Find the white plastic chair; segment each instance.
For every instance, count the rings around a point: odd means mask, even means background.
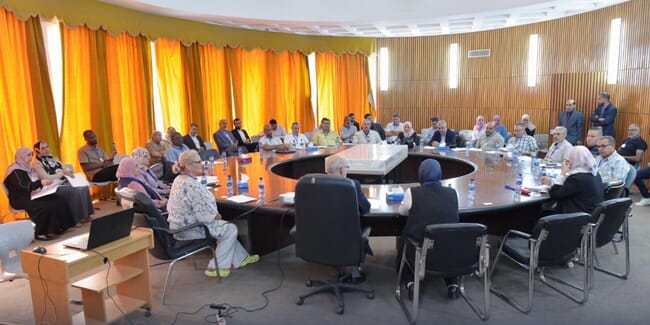
[[[34,229],[31,221],[18,221],[5,224],[0,224],[0,283],[10,281],[19,278],[26,278],[26,275],[22,273],[22,269],[20,259],[20,251],[26,248],[34,239]]]

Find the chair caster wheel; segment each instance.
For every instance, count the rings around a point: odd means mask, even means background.
[[[296,301],[296,305],[300,305],[299,306],[303,304],[304,303],[304,299],[300,298],[299,297]]]
[[[307,280],[305,283],[306,288],[307,287],[311,287],[313,286],[313,282],[311,280]]]
[[[150,318],[152,314],[150,310],[146,310],[145,313],[145,317],[149,318],[149,316]]]
[[[336,312],[339,316],[340,315],[344,314],[344,309],[343,307],[338,307],[340,308],[337,308]]]
[[[369,292],[371,293],[367,293],[366,297],[371,300],[375,298],[375,296],[374,292]]]

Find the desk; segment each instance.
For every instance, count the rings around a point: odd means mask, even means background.
[[[421,161],[430,158],[436,159],[441,165],[443,174],[443,186],[452,186],[458,192],[460,222],[477,222],[487,225],[489,234],[502,235],[510,228],[529,232],[540,214],[542,204],[550,199],[546,196],[520,196],[504,189],[504,184],[514,185],[516,176],[511,163],[495,154],[472,150],[467,156],[464,150],[439,152],[425,148],[424,152],[409,151],[408,157],[397,166],[384,178],[379,179],[369,178],[363,175],[347,175],[361,181],[363,190],[368,198],[378,200],[379,204],[361,218],[362,226],[372,226],[374,236],[399,236],[406,219],[398,214],[399,202],[385,201],[386,192],[398,184],[405,189],[417,185],[417,170]],[[214,169],[222,185],[213,189],[219,210],[226,221],[254,208],[257,202],[238,204],[227,200],[225,182],[227,175],[232,175],[235,185],[243,173],[250,177],[249,189],[241,191],[235,188],[235,194],[244,194],[257,197],[257,181],[261,176],[265,181],[265,203],[247,216],[249,241],[243,243],[251,253],[265,254],[292,243],[289,233],[294,223],[293,209],[274,200],[282,193],[294,191],[297,179],[307,173],[324,173],[324,161],[326,157],[340,150],[347,150],[348,145],[337,149],[333,148],[310,152],[300,150],[291,154],[281,154],[268,151],[248,154],[253,158],[251,164],[239,164],[235,157],[229,158],[225,171],[220,164]],[[530,157],[522,157],[521,166],[524,186],[533,185],[535,177],[531,172]],[[475,179],[477,187],[474,202],[467,201],[467,190],[470,179]]]
[[[48,324],[73,324],[69,306],[69,287],[73,279],[104,265],[103,257],[92,251],[84,251],[63,247],[63,241],[46,246],[47,252],[44,256],[25,249],[21,252],[22,270],[29,275],[29,279],[35,323],[39,323],[44,311],[46,311],[44,318]],[[152,230],[139,228],[133,230],[129,236],[94,249],[108,258],[111,264],[108,282],[110,286],[115,285],[117,293],[112,295],[126,314],[140,307],[151,307],[151,290],[149,270],[148,249],[154,246]],[[74,283],[73,286],[83,288],[82,293],[86,323],[99,322],[110,322],[122,316],[111,300],[97,299],[102,296],[107,283],[105,270]],[[44,290],[45,285],[52,302],[47,299]]]

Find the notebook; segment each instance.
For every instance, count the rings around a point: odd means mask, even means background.
[[[88,235],[76,238],[72,241],[63,244],[64,246],[84,250],[90,250],[103,245],[130,235],[134,213],[134,209],[126,209],[115,213],[107,215],[103,217],[94,219],[91,221],[90,230]]]

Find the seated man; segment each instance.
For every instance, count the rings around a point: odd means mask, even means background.
[[[598,127],[591,127],[588,131],[585,141],[586,146],[592,154],[595,157],[599,155],[598,145],[597,142],[600,137],[602,137],[602,129],[599,125]]]
[[[356,120],[356,118],[355,113],[350,113],[348,116],[350,117],[351,123],[357,130],[360,130],[361,126],[360,125]]]
[[[373,122],[372,114],[368,113],[364,115],[364,119],[368,119],[372,122],[371,123],[370,129],[375,131],[379,134],[382,141],[385,140],[386,140],[386,136],[385,131],[381,124]]]
[[[355,133],[352,140],[352,144],[381,144],[381,139],[379,133],[375,131],[370,129],[371,123],[371,119],[365,119],[362,123],[362,130]]]
[[[341,140],[336,133],[330,129],[330,120],[327,118],[322,118],[320,126],[320,131],[314,135],[313,140],[314,145],[319,146],[335,146]]]
[[[437,129],[434,133],[432,138],[428,144],[430,146],[444,146],[455,147],[456,141],[456,134],[454,131],[447,129],[447,123],[444,119],[437,122]]]
[[[504,146],[504,140],[502,136],[494,130],[495,125],[492,121],[486,124],[485,133],[480,135],[477,141],[477,147],[484,151],[494,151]]]
[[[645,179],[650,179],[650,163],[648,167],[638,170],[636,176],[634,183],[639,189],[642,199],[634,204],[637,206],[646,206],[650,205],[650,193],[645,183]]]
[[[609,136],[604,136],[598,139],[598,147],[600,156],[596,157],[596,167],[598,174],[600,174],[602,181],[605,183],[615,180],[625,180],[627,176],[629,168],[633,168],[627,163],[625,159],[616,152],[615,147],[615,141],[613,137]]]
[[[173,134],[177,132],[175,128],[170,126],[170,127],[167,128],[166,134],[163,140],[164,141],[171,145],[171,141]]]
[[[183,136],[179,132],[175,132],[172,136],[172,144],[168,151],[165,155],[165,161],[172,164],[177,161],[181,153],[187,150],[190,150],[188,146],[183,143]]]
[[[432,139],[434,134],[437,130],[437,123],[439,122],[439,118],[437,117],[431,117],[430,120],[430,128],[426,129],[426,132],[422,134],[422,138],[424,142],[425,143],[429,143],[431,139]]]
[[[191,123],[189,133],[183,137],[183,143],[189,148],[196,151],[201,152],[206,150],[206,148],[203,140],[198,134],[198,125],[195,123]]]
[[[641,163],[644,154],[648,147],[646,142],[644,140],[640,135],[640,128],[638,124],[633,123],[628,126],[628,137],[620,147],[617,152],[627,161],[632,165],[636,166]]]
[[[567,159],[567,154],[569,149],[573,147],[566,139],[567,131],[566,127],[559,126],[554,129],[552,133],[554,141],[544,159],[545,162],[550,162],[561,163]]]
[[[253,152],[257,150],[258,143],[252,141],[248,134],[246,130],[241,127],[243,122],[238,118],[233,119],[233,129],[231,132],[235,138],[238,142],[240,146],[245,146],[248,152]]]
[[[291,133],[285,136],[285,140],[284,142],[295,148],[304,148],[309,142],[309,141],[305,135],[300,133],[299,131],[300,127],[298,122],[293,122],[291,128]]]
[[[239,142],[231,132],[227,130],[227,122],[225,119],[221,119],[219,123],[220,129],[212,135],[217,145],[218,149],[220,153],[225,153],[229,156],[238,155]]]
[[[153,132],[151,140],[146,143],[146,148],[149,152],[150,156],[150,165],[153,165],[157,163],[161,163],[164,156],[169,149],[171,143],[166,143],[168,142],[162,140],[162,132],[158,131]]]
[[[512,146],[521,154],[530,154],[539,150],[538,149],[535,139],[525,133],[525,128],[521,122],[516,122],[514,129],[514,136],[509,139],[507,143]]]
[[[261,149],[266,150],[285,150],[289,149],[289,145],[283,143],[281,138],[273,136],[273,132],[272,127],[268,124],[266,124],[263,131],[265,135],[259,139],[259,145]]]
[[[345,143],[351,143],[354,135],[357,131],[358,129],[353,125],[352,125],[350,116],[346,116],[344,119],[344,125],[340,128],[341,140]]]
[[[116,153],[117,152],[113,152],[110,158],[103,149],[97,145],[97,137],[94,131],[90,130],[83,131],[84,140],[85,138],[87,144],[78,150],[78,158],[81,166],[88,180],[92,182],[100,182],[113,181],[117,180],[115,173],[118,166],[113,164],[113,159]]]
[[[279,125],[275,119],[271,119],[269,122],[274,137],[278,137],[283,138],[287,134],[286,130],[283,126]]]
[[[403,128],[404,124],[400,122],[400,115],[396,113],[392,115],[392,122],[387,124],[385,128],[386,132],[386,139],[389,144],[391,144],[397,141],[399,133],[403,132]]]

